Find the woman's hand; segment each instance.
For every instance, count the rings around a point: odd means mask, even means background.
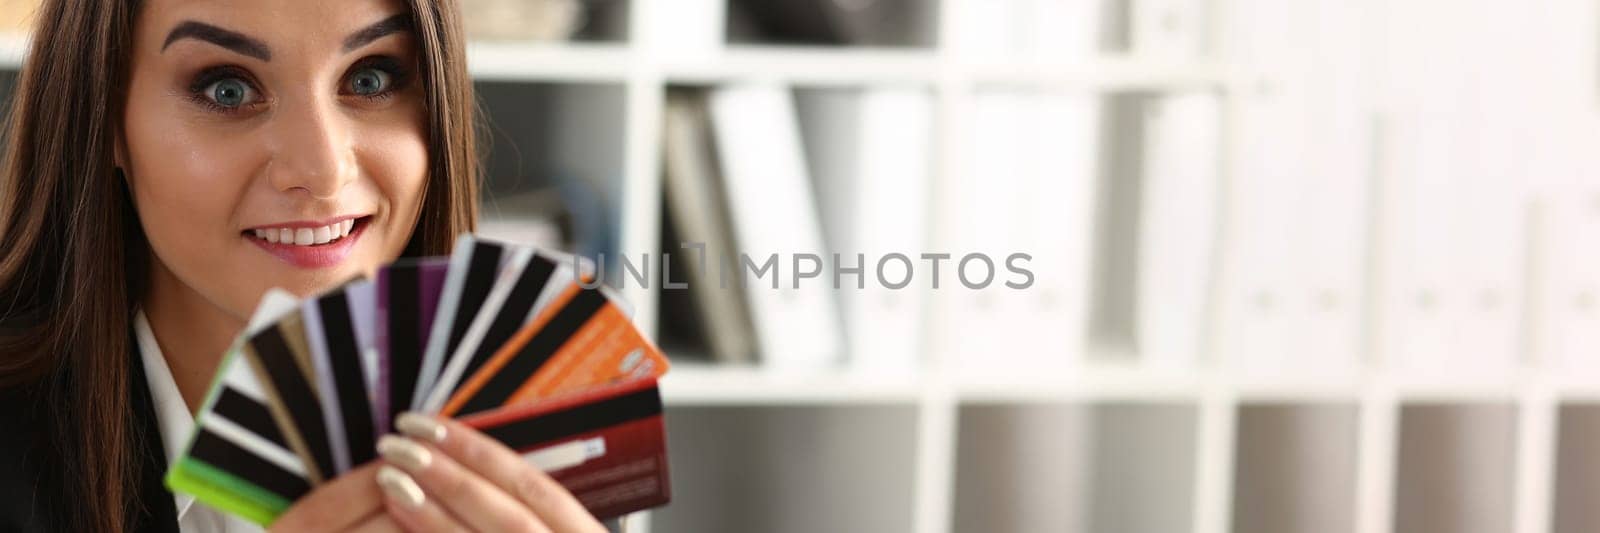
[[[384,504],[395,521],[408,531],[441,531],[602,533],[607,530],[561,485],[513,451],[476,430],[454,421],[415,413],[402,414],[395,425],[405,436],[383,436],[377,446],[386,463],[373,475],[385,495]]]
[[[297,501],[271,525],[268,531],[309,532],[389,533],[403,531],[390,513],[384,512],[384,499],[375,479],[382,463],[375,461],[352,470],[329,482],[321,485]]]

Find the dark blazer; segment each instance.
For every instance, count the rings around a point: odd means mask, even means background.
[[[0,390],[0,532],[49,532],[68,531],[63,520],[81,508],[81,502],[64,501],[62,494],[64,467],[50,442],[51,424],[66,424],[69,428],[76,421],[59,419],[60,413],[37,395],[24,390]],[[128,531],[146,533],[178,533],[173,495],[163,484],[166,462],[163,441],[136,342],[130,342],[131,350],[127,363],[130,375],[128,400],[133,414],[134,450],[138,458],[137,479],[140,505],[124,514],[135,518]]]

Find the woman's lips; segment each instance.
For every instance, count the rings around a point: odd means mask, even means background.
[[[304,227],[262,228],[244,231],[242,236],[269,253],[295,267],[306,269],[326,268],[338,265],[346,258],[367,227],[370,217],[364,217],[344,222],[336,222],[325,227],[312,228]],[[339,235],[341,224],[349,226],[348,234]]]

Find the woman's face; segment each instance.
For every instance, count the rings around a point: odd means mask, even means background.
[[[426,117],[408,8],[397,0],[152,0],[145,3],[136,21],[129,85],[118,139],[117,162],[125,171],[141,222],[152,248],[157,291],[166,275],[234,316],[247,317],[264,290],[277,286],[304,295],[335,285],[400,255],[417,221],[428,167]]]

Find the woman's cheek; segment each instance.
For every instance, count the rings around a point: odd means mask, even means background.
[[[249,152],[250,142],[196,134],[178,125],[159,132],[144,132],[136,137],[130,130],[130,149],[139,156],[134,163],[135,196],[145,233],[158,259],[175,275],[210,300],[238,314],[247,314],[264,287],[262,265],[250,263],[245,246],[249,244],[240,237],[236,212],[250,186],[251,166],[260,157]]]
[[[398,257],[409,241],[419,219],[429,173],[426,134],[419,115],[401,120],[384,121],[372,125],[364,139],[360,152],[365,155],[363,165],[385,206],[384,241],[384,261]]]

